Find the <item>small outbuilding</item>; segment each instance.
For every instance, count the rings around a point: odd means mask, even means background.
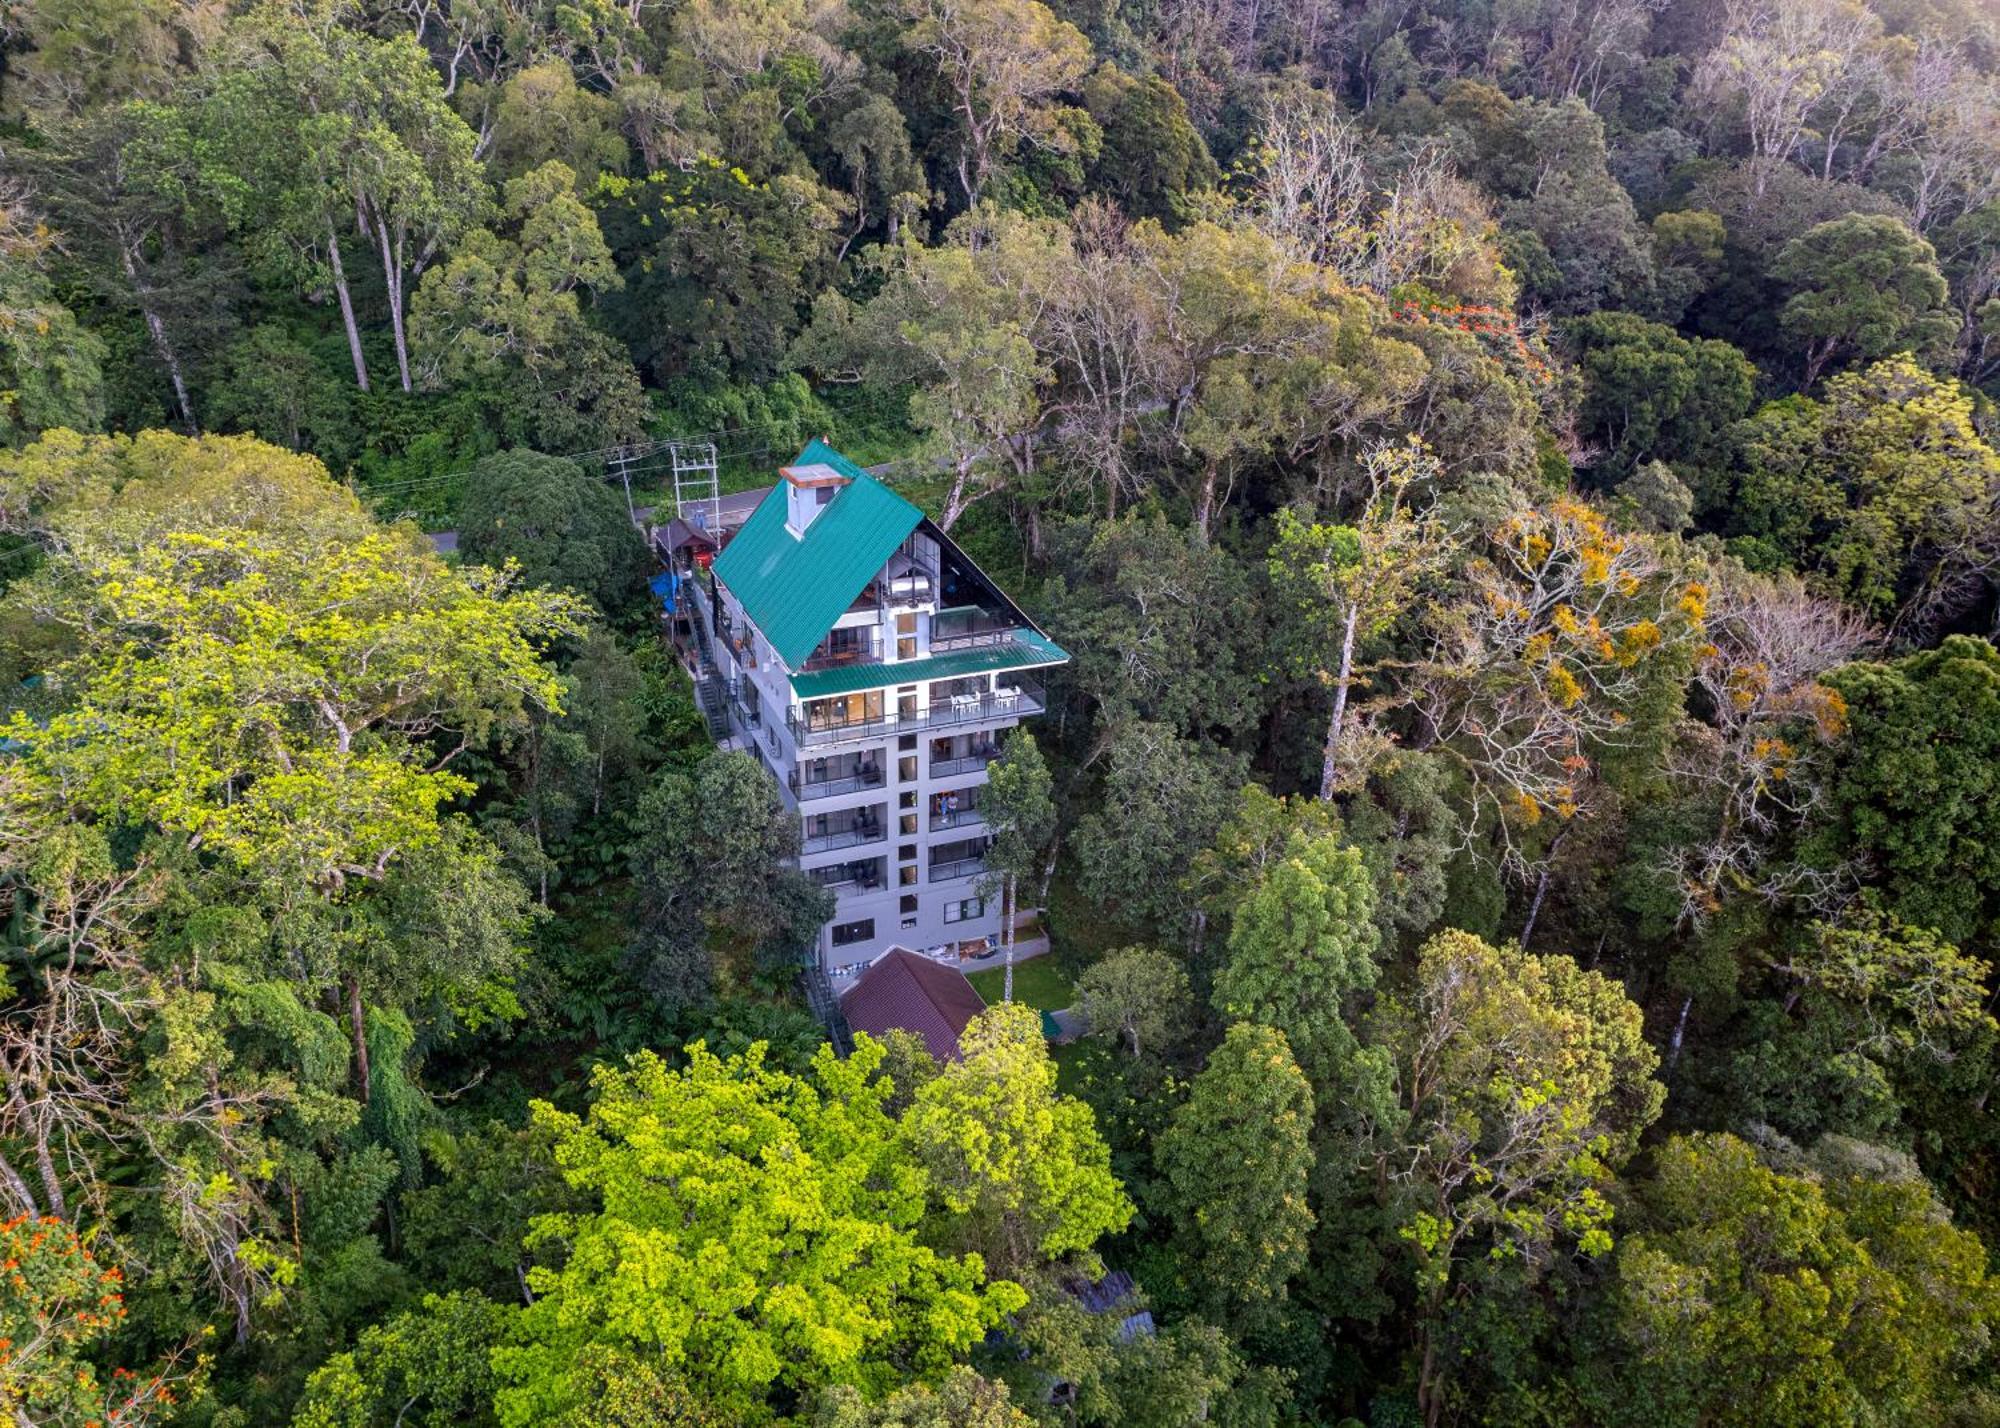
[[[880,1038],[895,1028],[919,1035],[938,1061],[961,1060],[959,1037],[971,1020],[985,1010],[985,1001],[961,971],[906,949],[894,948],[868,966],[856,982],[841,998],[840,1009],[851,1030]]]

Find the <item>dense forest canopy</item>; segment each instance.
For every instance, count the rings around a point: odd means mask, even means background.
[[[0,6],[0,1404],[16,1425],[1084,1426],[2000,1424],[2000,1021],[2000,14],[1981,0],[518,0],[13,0]],[[814,435],[885,472],[1069,651],[1040,722],[1010,735],[986,789],[990,873],[1038,907],[1050,949],[940,1062],[903,1032],[838,1055],[798,976],[830,901],[798,868],[799,821],[757,760],[717,750],[660,625],[635,509],[664,503],[657,443],[712,443],[731,487],[752,487]]]

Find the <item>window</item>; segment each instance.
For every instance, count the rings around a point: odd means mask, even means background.
[[[853,922],[834,925],[831,930],[832,945],[836,948],[870,940],[874,937],[874,919],[864,919]]]
[[[900,816],[899,830],[901,834],[906,836],[915,835],[918,831],[918,821],[916,813],[905,813]]]
[[[899,808],[906,810],[914,809],[917,805],[917,794],[913,791],[907,791],[899,794]]]
[[[823,507],[831,502],[838,488],[831,484],[818,486],[814,492],[814,501],[816,506]]]
[[[901,920],[901,929],[906,930],[910,930],[915,929],[918,925],[918,919],[914,917],[906,917]]]
[[[917,739],[915,734],[904,734],[899,737],[899,752],[914,752],[917,747]]]
[[[985,910],[984,898],[977,897],[946,903],[942,920],[947,924],[979,919],[984,916]]]
[[[899,845],[899,851],[898,855],[900,860],[909,861],[915,860],[917,856],[917,847],[913,844]]]
[[[919,902],[918,896],[911,894],[904,894],[900,900],[900,912],[906,914],[918,912]]]
[[[917,631],[917,616],[913,613],[899,613],[896,617],[896,629],[898,634],[914,636]]]
[[[900,758],[898,765],[898,773],[899,781],[907,782],[914,781],[917,777],[918,759],[914,755]]]
[[[918,868],[915,864],[903,865],[899,870],[899,886],[915,886],[918,882]]]

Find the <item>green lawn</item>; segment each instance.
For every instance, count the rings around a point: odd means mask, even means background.
[[[1048,954],[1017,964],[1014,970],[1014,1000],[1039,1010],[1060,1010],[1069,1007],[1074,1000],[1074,987]],[[968,979],[988,1004],[996,1004],[1002,999],[1005,967],[996,967],[970,974]]]

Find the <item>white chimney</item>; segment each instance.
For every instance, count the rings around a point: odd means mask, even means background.
[[[780,473],[787,485],[787,528],[796,537],[800,537],[849,479],[828,465],[815,463],[781,468]]]

